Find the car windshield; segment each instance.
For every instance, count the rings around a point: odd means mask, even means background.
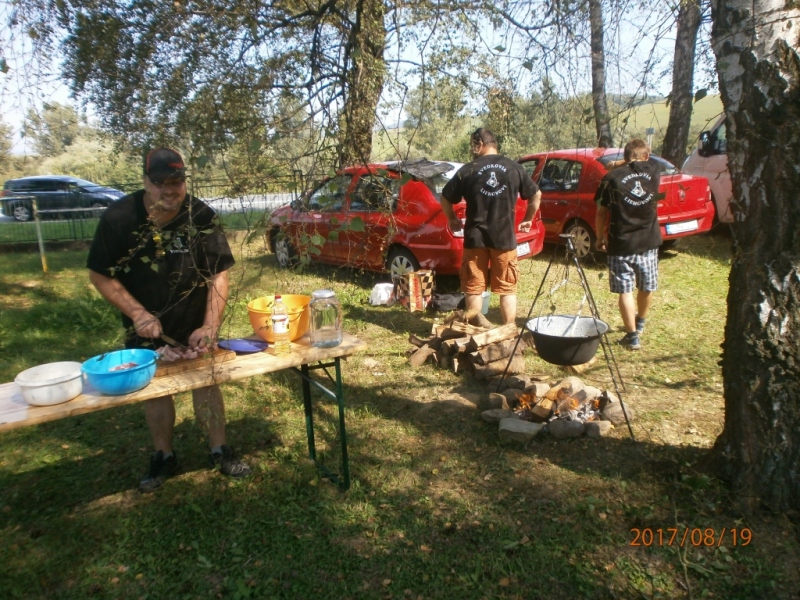
[[[670,162],[656,155],[651,155],[651,158],[661,165],[663,175],[673,175],[678,173],[678,169]],[[624,159],[624,153],[620,151],[621,152],[607,154],[597,159],[604,167],[607,167],[608,163]]]

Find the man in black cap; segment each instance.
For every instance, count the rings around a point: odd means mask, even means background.
[[[128,348],[157,347],[165,360],[172,360],[192,356],[213,348],[228,295],[228,271],[234,264],[233,256],[213,210],[201,201],[187,194],[184,163],[180,154],[170,148],[158,148],[148,153],[144,160],[143,188],[115,202],[101,216],[87,259],[90,281],[105,298],[120,311]],[[141,492],[152,492],[179,468],[172,445],[175,411],[172,395],[145,401],[145,415],[155,448],[148,472],[138,485]],[[250,468],[237,459],[225,439],[225,421],[223,397],[218,385],[192,391],[196,419],[209,435],[211,465],[233,478],[251,474]],[[172,347],[161,340],[162,333],[185,345],[185,350]]]

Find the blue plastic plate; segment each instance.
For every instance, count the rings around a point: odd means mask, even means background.
[[[259,352],[265,350],[268,346],[267,342],[260,340],[245,338],[237,338],[235,339],[219,340],[217,345],[221,348],[243,354]]]

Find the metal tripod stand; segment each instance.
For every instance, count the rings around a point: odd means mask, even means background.
[[[615,392],[619,400],[631,439],[635,441],[635,438],[620,389],[627,392],[607,334],[607,330],[600,335],[600,342],[608,369],[613,383]],[[572,234],[561,234],[560,237],[565,241],[566,247],[565,266],[574,265],[584,292],[584,300],[588,300],[592,318],[596,321],[601,321],[599,313],[583,268],[576,252]],[[498,392],[507,375],[511,363],[518,347],[519,343],[533,312],[534,308],[542,293],[543,288],[555,260],[559,248],[557,245],[554,251],[523,325],[517,337],[515,345],[505,369],[497,387]]]

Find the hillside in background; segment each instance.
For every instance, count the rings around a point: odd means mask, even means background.
[[[647,128],[654,128],[652,142],[653,148],[659,153],[667,127],[669,118],[669,108],[663,98],[653,102],[641,104],[620,114],[613,124],[617,145],[623,146],[626,141],[635,137],[647,138]],[[373,135],[373,147],[372,160],[378,162],[396,160],[401,157],[416,158],[422,154],[414,148],[414,140],[420,136],[414,132],[403,128],[397,128],[376,131]],[[694,103],[689,142],[689,152],[694,147],[700,132],[710,127],[723,110],[720,95],[710,95]],[[452,149],[458,147],[460,141],[466,150],[468,135],[477,127],[483,125],[481,117],[459,119],[450,126],[439,131],[441,147]],[[444,160],[466,160],[466,156],[436,156],[430,155],[426,158]],[[530,147],[523,153],[531,153],[559,149],[554,147]],[[573,141],[572,145],[580,145],[579,141]],[[412,147],[409,152],[409,139]]]

